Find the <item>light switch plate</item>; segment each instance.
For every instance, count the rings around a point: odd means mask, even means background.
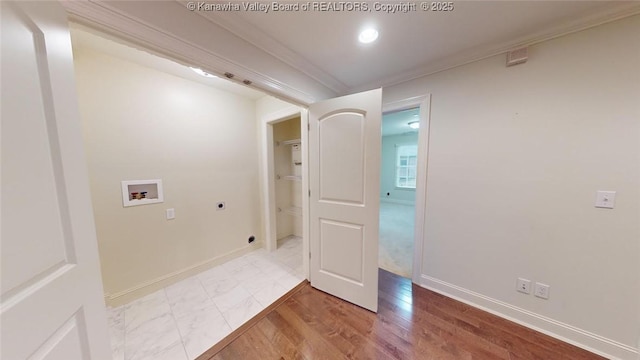
[[[172,208],[166,210],[166,219],[169,220],[175,219],[175,210]]]
[[[616,192],[614,191],[597,191],[596,198],[595,207],[602,208],[606,208],[613,209],[615,204],[615,198]]]

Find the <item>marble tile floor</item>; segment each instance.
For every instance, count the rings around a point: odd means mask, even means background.
[[[107,309],[114,360],[181,360],[194,359],[301,282],[304,278],[302,263],[302,241],[300,237],[292,236],[279,241],[277,250],[271,253],[263,249],[259,249],[174,284],[156,292],[121,306]]]

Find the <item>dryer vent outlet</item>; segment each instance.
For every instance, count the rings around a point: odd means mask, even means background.
[[[248,238],[248,243],[251,243],[255,241],[255,235],[254,237],[253,235]]]

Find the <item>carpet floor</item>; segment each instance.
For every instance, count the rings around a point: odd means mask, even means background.
[[[380,209],[379,250],[379,267],[388,271],[404,277],[411,278],[413,262],[414,238],[415,207],[413,206],[392,203],[380,202]]]

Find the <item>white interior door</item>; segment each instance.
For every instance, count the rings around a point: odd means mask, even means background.
[[[35,359],[107,359],[111,357],[94,225],[76,96],[72,53],[66,14],[60,4],[48,1],[20,2],[1,1],[1,192],[1,211],[0,358],[8,360]]]
[[[378,235],[381,138],[381,89],[370,91],[329,100],[311,105],[309,111],[310,130],[309,135],[310,219],[310,280],[312,286],[375,312],[378,304]]]

